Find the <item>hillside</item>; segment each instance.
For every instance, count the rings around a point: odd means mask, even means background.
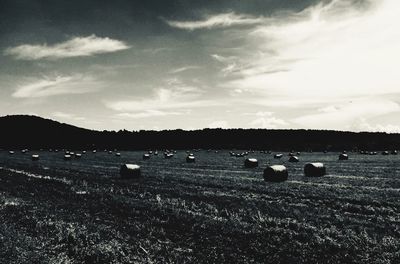
[[[262,149],[299,150],[303,151],[310,150],[320,150],[365,149],[375,150],[386,149],[400,149],[400,134],[372,133],[364,132],[360,133],[322,130],[278,130],[256,129],[207,129],[191,131],[177,130],[151,131],[98,131],[85,129],[35,116],[12,115],[0,117],[1,136],[0,141],[0,148],[82,148],[86,149],[95,148],[142,149],[155,148],[159,149],[166,148],[182,149],[191,148],[197,148],[230,149],[235,148],[250,149]]]

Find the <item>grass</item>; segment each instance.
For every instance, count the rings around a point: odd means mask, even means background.
[[[30,162],[30,156],[17,153],[11,157],[5,152],[0,154],[0,259],[2,263],[361,263],[400,263],[400,157],[350,155],[350,161],[337,162],[337,154],[301,154],[299,164],[288,164],[286,156],[277,161],[270,155],[254,153],[262,165],[254,169],[244,169],[242,158],[230,157],[228,151],[210,152],[196,152],[196,164],[186,164],[184,152],[180,152],[172,159],[164,160],[162,155],[143,161],[141,152],[123,152],[120,158],[105,153],[87,154],[80,160],[68,162],[62,160],[62,154],[42,152],[40,162]],[[282,183],[264,183],[261,172],[265,166],[276,162],[287,165],[289,172],[289,181]],[[120,180],[118,176],[119,165],[125,162],[133,162],[142,165],[143,179],[134,181]],[[310,179],[303,177],[302,168],[307,161],[323,161],[327,166],[329,176]]]

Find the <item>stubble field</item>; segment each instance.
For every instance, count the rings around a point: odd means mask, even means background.
[[[258,158],[259,168],[249,169],[243,167],[244,158],[231,157],[228,151],[210,152],[202,150],[195,153],[197,163],[186,163],[186,151],[178,151],[172,159],[164,159],[162,153],[147,160],[142,160],[142,152],[121,152],[121,158],[107,152],[85,153],[80,160],[63,161],[63,152],[32,151],[24,155],[18,151],[11,155],[6,151],[0,151],[0,263],[6,263],[376,263],[400,263],[400,155],[378,155],[372,156],[349,153],[349,161],[338,161],[338,153],[301,153],[299,163],[289,163],[286,152],[281,160],[274,159],[272,154],[250,153],[248,157]],[[281,183],[268,183],[263,180],[263,171],[266,165],[284,164],[290,173],[288,181]],[[141,164],[142,180],[120,180],[119,169],[122,163]],[[319,161],[326,165],[328,175],[318,178],[304,178],[303,168],[305,163]],[[40,154],[40,161],[30,161],[33,153]]]

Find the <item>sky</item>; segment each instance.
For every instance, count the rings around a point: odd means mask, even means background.
[[[310,129],[327,129],[353,131],[375,131],[400,133],[400,0],[390,0],[162,0],[131,1],[127,0],[103,1],[99,0],[0,0],[0,115],[31,114],[82,127],[99,130],[141,130],[224,128]]]

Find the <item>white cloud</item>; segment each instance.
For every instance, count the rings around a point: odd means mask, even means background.
[[[52,116],[57,118],[71,120],[78,121],[82,121],[86,120],[86,118],[72,114],[63,112],[58,112],[58,111],[51,114]]]
[[[256,117],[255,119],[248,123],[248,127],[253,128],[264,128],[271,129],[282,128],[288,125],[288,124],[285,120],[275,117],[273,112],[263,111],[257,111],[259,112],[251,113],[244,113],[241,115],[246,116],[252,116]]]
[[[238,65],[247,65],[237,70],[231,80],[223,85],[233,90],[238,89],[242,91],[252,90],[260,100],[264,97],[267,101],[278,97],[277,102],[294,99],[303,100],[306,106],[308,99],[332,101],[351,96],[358,97],[374,94],[398,93],[400,84],[398,73],[400,66],[400,32],[397,27],[400,23],[400,2],[395,0],[372,1],[368,8],[358,8],[352,1],[337,0],[324,4],[320,4],[306,9],[298,13],[294,13],[269,19],[268,22],[257,24],[251,31],[247,30],[238,31],[238,34],[247,35],[246,52],[237,51]]]
[[[190,70],[197,69],[201,68],[198,66],[187,66],[183,67],[177,68],[171,71],[170,72],[170,73],[175,74]]]
[[[144,98],[125,100],[118,100],[105,102],[105,106],[115,111],[133,113],[142,113],[148,111],[163,111],[173,109],[188,109],[200,107],[206,107],[217,104],[216,102],[208,99],[201,99],[201,95],[205,92],[201,89],[193,86],[187,85],[179,80],[178,78],[173,78],[165,80],[165,86],[154,90],[153,95],[149,98]]]
[[[76,37],[64,42],[52,45],[43,44],[35,45],[26,44],[6,49],[4,54],[13,56],[17,59],[22,60],[33,60],[48,59],[52,60],[64,58],[75,57],[90,56],[98,54],[114,52],[130,48],[125,42],[113,39],[107,37],[103,38],[92,35],[87,37]]]
[[[239,15],[232,12],[228,12],[230,13],[225,13],[214,15],[204,17],[202,20],[194,21],[178,21],[166,20],[166,23],[172,27],[188,30],[204,29],[205,28],[209,29],[214,28],[221,28],[233,26],[238,25],[248,25],[257,24],[264,20],[260,17],[255,17],[244,15]]]
[[[320,109],[315,112],[299,117],[293,119],[292,122],[303,128],[318,128],[342,130],[354,130],[354,124],[361,120],[375,117],[395,112],[400,111],[400,105],[387,99],[375,98],[365,98],[342,104],[341,105],[327,106],[324,112]]]
[[[272,129],[281,128],[284,126],[288,125],[288,123],[282,119],[279,119],[275,117],[271,116],[272,117],[260,117],[255,119],[249,123],[250,127],[257,128],[261,128]]]
[[[129,112],[119,113],[116,115],[117,117],[133,119],[137,119],[153,117],[159,117],[172,116],[176,116],[185,114],[185,112],[168,111],[152,110],[150,109],[142,112],[132,113]]]
[[[229,126],[228,122],[223,120],[217,120],[219,121],[214,121],[209,124],[208,123],[208,128],[228,128]]]
[[[372,124],[367,121],[366,118],[360,118],[358,119],[357,119],[352,128],[356,131],[366,131],[377,132],[396,133],[400,133],[400,125],[386,124],[387,125],[377,124]]]
[[[75,75],[71,76],[67,76],[45,77],[41,79],[31,79],[26,82],[22,85],[18,86],[12,96],[16,98],[32,98],[45,97],[57,95],[68,94],[80,94],[92,92],[96,91],[99,87],[99,83],[94,79],[92,77],[79,75]]]

